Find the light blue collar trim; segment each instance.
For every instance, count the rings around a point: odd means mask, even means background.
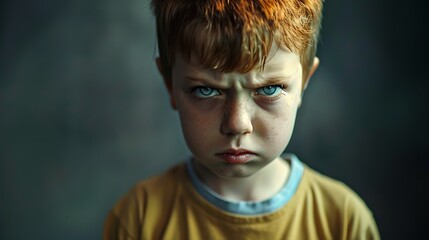
[[[205,185],[197,176],[191,160],[187,161],[187,170],[189,174],[191,182],[199,194],[200,194],[209,202],[225,211],[236,214],[247,215],[254,215],[271,213],[283,207],[291,198],[295,193],[300,182],[303,174],[304,167],[301,161],[293,154],[284,155],[285,160],[290,160],[291,164],[291,168],[289,177],[284,186],[278,193],[271,198],[263,201],[228,201]]]

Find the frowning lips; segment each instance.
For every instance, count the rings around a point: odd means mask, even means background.
[[[256,155],[254,152],[244,149],[229,149],[227,150],[216,154],[216,156],[220,157],[223,161],[229,164],[243,164],[248,162],[253,159]]]

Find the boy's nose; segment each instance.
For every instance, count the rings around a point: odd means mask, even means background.
[[[246,100],[242,100],[234,99],[227,102],[224,107],[224,115],[222,121],[221,129],[221,133],[225,135],[239,135],[253,132],[253,127],[251,118],[251,114],[248,110],[246,106]]]

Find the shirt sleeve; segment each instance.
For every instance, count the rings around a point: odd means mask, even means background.
[[[132,240],[139,239],[141,231],[142,223],[142,216],[143,212],[142,207],[144,204],[144,195],[143,191],[138,191],[138,187],[134,187],[124,196],[116,204],[111,210],[105,220],[104,225],[103,236],[103,240]]]
[[[351,195],[346,199],[344,207],[344,221],[343,235],[342,239],[352,240],[379,240],[380,238],[378,228],[375,221],[372,213],[362,199],[356,196]]]
[[[135,238],[129,233],[125,227],[123,227],[118,217],[112,212],[110,212],[107,217],[104,224],[103,239],[104,240],[134,240]]]

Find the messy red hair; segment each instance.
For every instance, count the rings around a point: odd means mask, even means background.
[[[197,57],[202,65],[208,68],[216,69],[222,72],[247,72],[256,67],[263,67],[267,59],[268,54],[274,42],[279,46],[284,47],[300,55],[303,68],[303,76],[306,76],[313,62],[315,55],[322,14],[322,0],[192,0],[152,0],[152,7],[156,20],[159,53],[164,77],[171,77],[171,68],[174,63],[175,54],[181,54],[188,62],[192,56]]]

